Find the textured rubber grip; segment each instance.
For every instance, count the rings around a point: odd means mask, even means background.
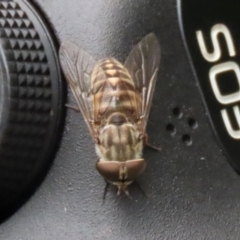
[[[0,217],[4,218],[7,212],[11,211],[21,204],[23,200],[30,194],[45,173],[52,160],[61,131],[61,121],[63,113],[63,91],[60,70],[55,47],[51,36],[41,17],[32,5],[26,1],[17,0],[13,1],[0,1],[0,114]]]

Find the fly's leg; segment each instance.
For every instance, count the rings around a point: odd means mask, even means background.
[[[141,186],[139,183],[140,182],[134,181],[134,183],[136,186],[140,191],[146,198],[150,198],[150,197]]]
[[[124,191],[126,195],[130,200],[134,201],[132,197],[130,195],[128,190],[126,188]]]
[[[148,136],[145,132],[144,138],[143,136],[144,140],[144,142],[145,146],[146,146],[156,151],[160,151],[163,150],[159,147],[154,146],[150,144],[149,144],[148,140]]]
[[[106,195],[110,187],[110,183],[105,180],[105,184],[106,183],[104,188],[102,205],[105,203]]]
[[[77,112],[80,112],[80,110],[78,106],[74,106],[67,104],[65,104],[66,107]]]

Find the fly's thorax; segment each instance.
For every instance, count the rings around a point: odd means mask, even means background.
[[[96,151],[99,157],[106,160],[111,161],[115,160],[122,161],[126,161],[130,159],[136,159],[141,158],[142,154],[143,143],[140,138],[140,134],[138,130],[134,124],[130,123],[124,115],[120,113],[113,113],[108,119],[107,123],[101,130],[99,136],[99,141],[100,143],[96,145]]]
[[[115,112],[130,113],[134,113],[136,109],[136,96],[135,87],[130,75],[128,71],[120,62],[113,58],[109,58],[101,60],[97,63],[93,70],[91,77],[91,88],[94,95],[94,100],[95,114],[99,119],[103,116],[108,117],[111,113]]]

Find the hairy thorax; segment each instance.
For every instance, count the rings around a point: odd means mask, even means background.
[[[125,123],[120,125],[112,124],[107,124],[102,130],[100,134],[99,139],[100,144],[96,144],[96,151],[101,160],[112,161],[112,160],[123,161],[141,158],[143,145],[142,140],[139,139],[139,133],[133,124],[129,123]]]

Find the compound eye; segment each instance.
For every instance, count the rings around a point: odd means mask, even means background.
[[[144,159],[133,159],[135,160],[130,160],[126,161],[126,164],[125,165],[127,169],[127,179],[130,180],[135,180],[144,170],[146,166],[146,163]]]
[[[104,178],[105,179],[111,182],[116,182],[120,181],[119,177],[119,173],[121,165],[121,163],[117,161],[99,161],[96,163],[96,167],[98,171]]]

